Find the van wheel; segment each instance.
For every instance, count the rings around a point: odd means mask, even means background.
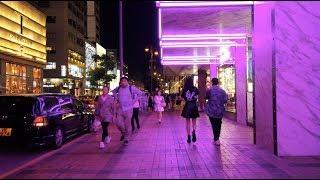
[[[64,140],[64,134],[61,128],[59,127],[60,128],[56,128],[54,135],[54,148],[56,149],[60,148],[63,144]]]

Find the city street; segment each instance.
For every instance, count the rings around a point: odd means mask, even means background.
[[[1,163],[1,174],[11,169],[11,173],[1,178],[52,178],[56,179],[65,178],[175,178],[320,178],[320,157],[288,157],[284,158],[275,156],[271,153],[253,144],[253,131],[250,127],[239,125],[234,121],[224,119],[222,126],[221,146],[217,146],[212,143],[212,133],[211,126],[205,114],[201,114],[198,123],[198,142],[189,144],[186,141],[185,120],[181,118],[180,112],[166,112],[163,118],[163,123],[159,126],[154,114],[146,114],[141,117],[141,129],[132,135],[131,140],[128,146],[123,145],[119,140],[120,134],[113,124],[110,128],[112,139],[105,149],[101,150],[98,147],[101,132],[84,135],[66,144],[60,149],[48,152],[27,155],[24,151],[21,156],[15,153],[1,154],[0,162],[11,162],[9,163]],[[13,167],[6,164],[16,164],[16,170],[12,169]],[[34,161],[26,165],[22,165],[29,161]]]

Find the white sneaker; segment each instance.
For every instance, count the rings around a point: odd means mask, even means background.
[[[218,141],[215,141],[215,145],[218,145],[219,147],[220,143],[220,140],[216,140]]]
[[[105,146],[104,142],[100,142],[99,148],[101,149],[105,148]]]
[[[108,143],[106,144],[110,143],[111,139],[111,136],[107,136],[105,139],[105,143]]]

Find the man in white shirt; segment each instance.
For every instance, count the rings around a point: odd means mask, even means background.
[[[118,105],[117,110],[117,125],[120,130],[122,134],[120,141],[124,140],[124,144],[128,144],[129,140],[129,136],[130,120],[132,116],[133,112],[133,108],[134,102],[135,102],[139,99],[143,92],[134,86],[130,86],[128,82],[128,78],[123,76],[120,80],[120,86],[114,89],[112,92],[116,100]]]

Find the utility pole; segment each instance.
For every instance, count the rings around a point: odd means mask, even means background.
[[[119,59],[120,57],[120,77],[124,76],[123,75],[123,18],[122,13],[123,15],[122,10],[122,0],[119,0],[119,16],[120,20],[119,25],[119,36],[120,54]]]

